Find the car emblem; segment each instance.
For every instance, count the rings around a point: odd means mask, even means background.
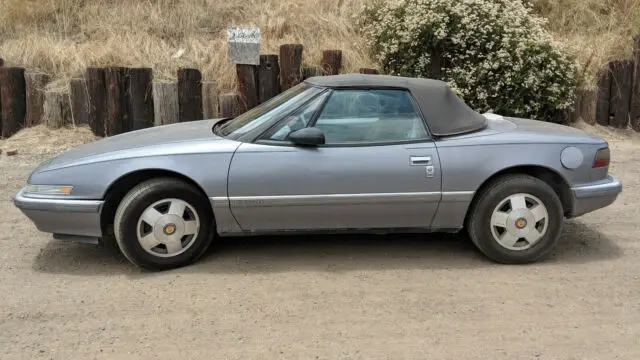
[[[522,229],[526,227],[527,226],[527,222],[526,219],[522,218],[519,218],[516,222],[515,224],[518,229]]]
[[[163,228],[163,232],[167,235],[171,235],[175,233],[176,229],[176,228],[175,224],[168,224]]]

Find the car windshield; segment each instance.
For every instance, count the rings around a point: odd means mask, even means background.
[[[258,106],[244,113],[224,124],[217,130],[217,134],[231,139],[237,139],[248,132],[273,119],[279,119],[281,115],[285,114],[300,105],[313,96],[314,96],[325,89],[312,86],[303,82],[287,90]]]

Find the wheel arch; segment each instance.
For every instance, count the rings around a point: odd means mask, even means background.
[[[516,165],[499,170],[484,180],[475,192],[472,200],[467,210],[464,222],[466,225],[476,203],[485,189],[494,181],[502,176],[518,174],[530,175],[546,183],[556,192],[562,204],[564,215],[570,213],[573,205],[570,183],[559,172],[551,168],[541,165]]]
[[[163,177],[178,179],[193,186],[200,191],[203,196],[207,197],[206,193],[202,187],[195,181],[191,178],[181,173],[171,170],[156,168],[147,168],[133,171],[122,175],[111,183],[106,190],[103,198],[104,202],[100,216],[101,231],[105,235],[113,235],[113,221],[118,205],[127,192],[137,185],[143,182],[154,178]]]

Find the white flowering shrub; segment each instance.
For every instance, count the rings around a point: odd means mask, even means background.
[[[473,108],[482,112],[489,110],[499,114],[557,121],[558,114],[565,113],[572,105],[577,76],[576,65],[572,58],[553,46],[550,34],[543,28],[544,20],[532,14],[530,9],[520,0],[374,0],[364,7],[359,18],[359,24],[384,72],[394,75],[443,79]]]

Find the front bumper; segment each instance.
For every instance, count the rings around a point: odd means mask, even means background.
[[[23,187],[13,198],[14,205],[19,209],[34,223],[38,230],[43,232],[52,233],[58,237],[69,235],[84,237],[98,238],[102,236],[100,221],[100,215],[104,201],[98,200],[84,200],[70,199],[33,197],[25,196]]]
[[[571,212],[570,217],[577,217],[605,207],[611,204],[615,201],[622,190],[622,185],[619,179],[612,175],[608,175],[605,179],[595,182],[572,187],[573,201],[572,211]]]

